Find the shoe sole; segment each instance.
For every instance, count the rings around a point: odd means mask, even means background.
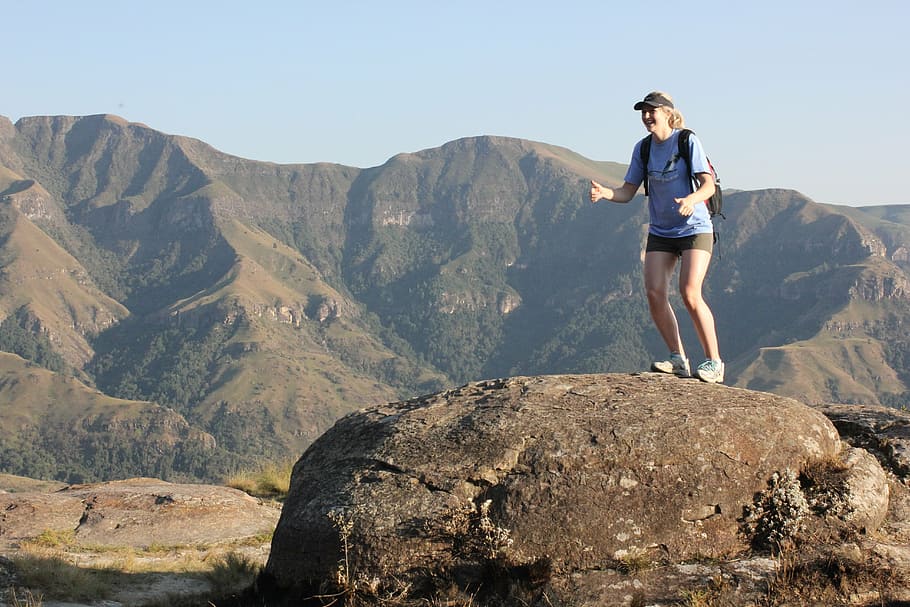
[[[700,380],[706,383],[718,384],[722,384],[724,379],[723,376],[716,378],[709,378],[703,377],[700,373],[696,372],[696,377]]]
[[[664,368],[659,367],[655,362],[651,366],[651,370],[654,372],[677,375],[677,377],[688,378],[692,376],[691,373],[681,370],[672,369],[668,370]]]

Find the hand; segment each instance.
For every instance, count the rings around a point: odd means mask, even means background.
[[[592,204],[596,202],[601,199],[606,199],[606,193],[608,189],[592,179],[591,184],[590,196]]]
[[[675,202],[679,205],[678,211],[680,215],[688,217],[692,215],[694,211],[694,203],[690,202],[688,196],[683,198],[674,198]]]

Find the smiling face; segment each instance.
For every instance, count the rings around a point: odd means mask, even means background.
[[[662,134],[672,130],[669,125],[670,113],[664,106],[654,108],[646,105],[641,111],[641,119],[647,131],[653,134]]]

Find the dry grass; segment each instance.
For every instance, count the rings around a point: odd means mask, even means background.
[[[22,554],[10,559],[15,565],[19,584],[35,596],[40,592],[46,598],[65,600],[89,600],[109,597],[113,588],[114,572],[102,569],[83,568],[76,566],[63,556],[40,556],[29,554]]]
[[[258,469],[238,472],[223,483],[228,486],[243,491],[255,497],[283,500],[289,491],[291,475],[295,461],[294,458],[278,462],[264,462]]]
[[[10,607],[41,607],[43,604],[43,595],[39,594],[34,594],[30,589],[21,589],[11,588],[7,600]]]
[[[881,563],[876,561],[876,557],[857,550],[852,552],[842,548],[847,538],[809,536],[806,532],[794,541],[784,543],[777,554],[778,566],[776,575],[769,581],[766,598],[761,607],[781,607],[800,604],[827,604],[831,605],[850,604],[849,597],[867,596],[871,604],[891,604],[890,597],[902,585],[895,573]]]
[[[55,530],[47,529],[34,538],[22,543],[26,548],[65,549],[71,546],[75,545],[75,530]]]
[[[840,457],[831,455],[823,458],[810,460],[804,467],[801,473],[803,484],[809,487],[823,487],[842,482],[841,475],[850,469]]]
[[[681,594],[682,602],[683,607],[731,607],[740,604],[734,587],[727,579],[720,575],[716,575],[704,587],[684,590]]]
[[[241,554],[232,552],[215,560],[212,568],[206,572],[205,576],[212,586],[221,590],[238,590],[251,585],[261,570],[261,565]]]
[[[251,585],[262,567],[258,551],[246,552],[245,547],[259,548],[270,539],[265,536],[221,546],[153,546],[146,549],[123,547],[80,546],[65,540],[57,540],[56,534],[49,532],[41,535],[42,539],[22,545],[17,554],[10,556],[17,578],[19,605],[33,607],[41,606],[41,600],[82,601],[114,598],[132,588],[143,588],[163,578],[183,580],[187,586],[207,585],[220,592],[240,590]],[[164,604],[175,604],[176,597],[170,597]]]
[[[642,571],[649,569],[654,566],[654,562],[646,551],[635,550],[628,553],[619,558],[616,565],[618,570],[622,573],[628,575],[633,575]]]

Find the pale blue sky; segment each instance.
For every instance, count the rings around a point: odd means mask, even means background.
[[[479,135],[511,136],[564,146],[592,159],[628,162],[634,141],[645,134],[632,104],[653,88],[668,91],[701,138],[727,189],[793,188],[820,202],[845,204],[910,203],[906,186],[910,173],[902,160],[910,133],[907,112],[910,89],[910,3],[905,0],[830,1],[768,0],[747,3],[707,0],[694,2],[522,1],[286,1],[91,1],[1,0],[5,75],[0,95],[0,114],[15,121],[24,116],[113,113],[163,132],[198,138],[225,152],[250,159],[286,163],[333,162],[360,167],[377,166],[398,153],[436,147],[457,138]]]

